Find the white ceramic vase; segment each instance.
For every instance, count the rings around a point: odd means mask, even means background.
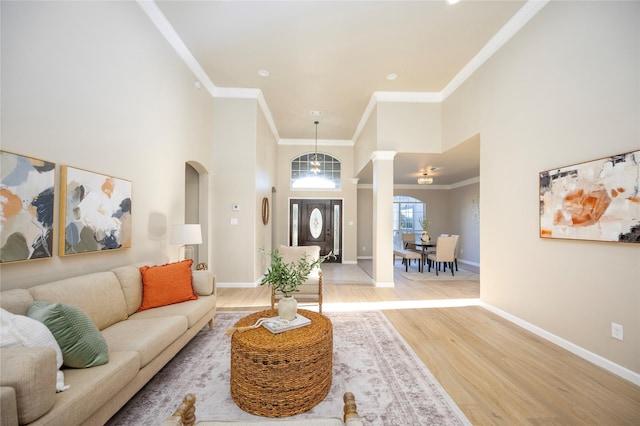
[[[430,241],[430,237],[427,231],[423,231],[421,235],[421,240],[426,243]]]
[[[288,296],[290,297],[284,297],[279,300],[278,305],[278,314],[280,318],[286,320],[291,321],[295,319],[297,311],[297,301],[294,297]]]

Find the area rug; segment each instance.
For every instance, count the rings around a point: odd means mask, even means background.
[[[328,313],[334,327],[334,350],[332,387],[326,399],[309,411],[289,418],[341,417],[343,407],[342,396],[347,390],[355,394],[358,411],[366,425],[402,426],[413,425],[471,425],[465,416],[384,315],[380,311],[366,312]],[[223,312],[216,314],[214,331],[203,330],[133,398],[109,421],[107,425],[158,425],[175,410],[187,392],[196,393],[196,414],[198,419],[248,420],[264,418],[246,413],[236,406],[231,397],[229,388],[230,372],[230,339],[224,332],[247,313]]]
[[[479,281],[480,277],[478,273],[471,272],[461,269],[455,272],[454,276],[451,275],[451,271],[449,269],[445,272],[441,271],[440,270],[438,276],[433,269],[429,273],[425,268],[424,272],[411,272],[413,271],[405,272],[404,270],[400,272],[403,277],[413,281],[461,281],[466,280],[475,281]]]

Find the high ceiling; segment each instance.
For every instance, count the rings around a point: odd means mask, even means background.
[[[317,138],[345,143],[352,140],[373,94],[377,92],[396,92],[441,93],[490,40],[524,5],[525,1],[497,1],[463,0],[459,4],[449,5],[444,0],[410,1],[183,1],[155,1],[159,8],[216,88],[258,88],[263,94],[279,138],[287,140],[311,140],[315,138],[314,120],[320,121]],[[445,182],[444,177],[455,168],[455,158],[403,154],[396,158],[395,184],[415,183],[420,167],[445,166],[437,183],[447,185],[479,175],[477,163],[475,169],[457,173]],[[475,156],[479,164],[479,146],[459,150]],[[369,183],[370,177],[366,172],[361,175],[361,183]],[[268,71],[269,77],[259,76],[259,70]],[[322,116],[312,116],[310,111],[322,111]],[[397,79],[388,80],[387,75],[397,74]],[[468,144],[480,145],[473,138]],[[445,160],[454,164],[442,164]]]

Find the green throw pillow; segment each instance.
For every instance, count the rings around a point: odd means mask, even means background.
[[[45,324],[53,334],[61,349],[63,357],[63,364],[68,367],[77,368],[86,368],[106,364],[108,360],[108,349],[106,341],[94,323],[82,310],[75,306],[59,303],[37,301],[32,303],[28,311],[28,316]]]

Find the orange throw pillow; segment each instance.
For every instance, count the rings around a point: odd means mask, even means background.
[[[143,291],[142,303],[137,312],[152,308],[158,307],[190,300],[196,300],[198,298],[193,289],[192,282],[191,267],[193,260],[189,259],[184,261],[157,266],[145,266],[139,269],[142,275]]]

